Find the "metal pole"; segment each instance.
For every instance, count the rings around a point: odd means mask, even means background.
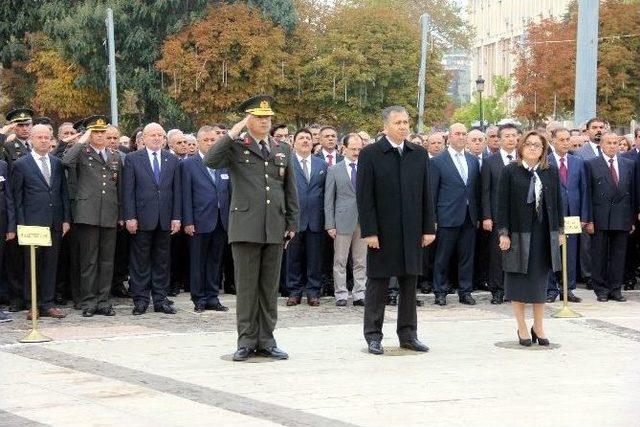
[[[576,72],[574,118],[574,123],[577,126],[596,115],[597,71],[598,37],[599,1],[587,0],[578,0],[578,17],[577,40]]]
[[[480,128],[484,133],[484,119],[483,115],[484,115],[483,109],[482,92],[483,91],[478,91],[479,97],[479,114],[480,124]]]
[[[421,43],[421,59],[419,73],[418,115],[418,120],[417,129],[418,133],[422,133],[424,126],[424,111],[426,87],[426,65],[427,57],[428,31],[429,17],[427,13],[423,13],[420,18],[422,32]]]
[[[118,126],[118,113],[116,75],[115,50],[113,15],[112,8],[107,8],[107,17],[106,21],[107,31],[108,51],[109,63],[108,69],[109,71],[110,93],[111,122],[114,126]]]
[[[31,330],[26,336],[18,340],[20,343],[39,343],[52,341],[50,338],[41,334],[38,329],[38,321],[37,298],[36,273],[36,246],[32,245],[30,247],[30,261],[31,283],[31,306],[30,310],[31,316]]]

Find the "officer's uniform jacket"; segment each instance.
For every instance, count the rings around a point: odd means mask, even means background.
[[[280,144],[270,139],[270,155],[265,159],[262,154],[257,142],[247,133],[235,140],[226,134],[212,146],[204,158],[205,165],[212,168],[228,168],[233,189],[230,208],[228,237],[230,242],[246,242],[276,244],[282,244],[285,230],[296,231],[298,227],[298,199],[295,181],[295,175],[291,161],[293,152],[287,143]]]
[[[88,143],[77,143],[68,149],[63,156],[62,162],[69,170],[69,175],[75,175],[76,184],[70,197],[75,202],[72,207],[72,212],[74,223],[93,225],[103,227],[116,227],[118,220],[122,218],[121,211],[120,198],[122,163],[120,154],[106,147],[107,162],[106,163]]]

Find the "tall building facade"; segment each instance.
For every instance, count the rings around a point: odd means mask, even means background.
[[[442,62],[444,69],[449,73],[450,79],[450,84],[448,90],[448,95],[454,100],[457,105],[462,105],[469,102],[471,97],[471,92],[469,76],[470,76],[470,60],[469,55],[465,52],[456,50],[444,54]]]
[[[475,81],[480,74],[485,80],[485,95],[490,96],[495,94],[495,88],[492,81],[494,75],[510,77],[516,64],[516,58],[513,52],[513,45],[525,37],[528,24],[532,22],[539,22],[543,19],[552,18],[558,19],[564,16],[571,0],[468,0],[467,7],[467,18],[470,25],[476,30],[471,55],[471,71],[470,80],[471,88],[475,87]]]

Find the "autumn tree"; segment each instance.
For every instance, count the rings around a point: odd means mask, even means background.
[[[231,5],[224,4],[210,8],[205,18],[166,40],[162,48],[162,57],[157,63],[157,68],[167,76],[167,90],[170,96],[179,102],[182,108],[193,113],[199,122],[214,120],[226,120],[235,113],[234,109],[243,100],[254,94],[262,92],[273,93],[277,84],[282,78],[282,64],[284,57],[285,31],[264,19],[258,9],[239,3]]]
[[[548,19],[529,26],[525,42],[516,48],[517,65],[514,71],[514,95],[520,99],[514,113],[533,122],[538,122],[554,113],[554,109],[560,117],[571,117],[574,107],[577,12],[575,4],[564,19],[557,21]],[[606,117],[614,124],[626,124],[635,117],[640,119],[640,36],[640,1],[606,0],[600,8],[598,58],[597,107],[598,115]]]

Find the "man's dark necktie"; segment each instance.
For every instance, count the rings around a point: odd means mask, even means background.
[[[259,146],[260,144],[260,149],[264,159],[267,159],[269,155],[269,152],[265,141],[260,141]]]
[[[353,186],[354,190],[357,190],[357,175],[356,164],[353,162],[352,162],[348,164],[351,168],[351,182]]]
[[[560,162],[559,173],[562,184],[565,186],[567,185],[568,177],[568,171],[566,166],[565,159],[563,156],[561,159],[560,157]]]
[[[619,180],[619,179],[618,175],[614,166],[614,161],[613,159],[609,159],[609,166],[612,179],[615,185],[618,186]]]
[[[159,184],[160,180],[160,169],[159,162],[157,156],[157,152],[153,152],[153,172],[156,183],[157,184]]]

